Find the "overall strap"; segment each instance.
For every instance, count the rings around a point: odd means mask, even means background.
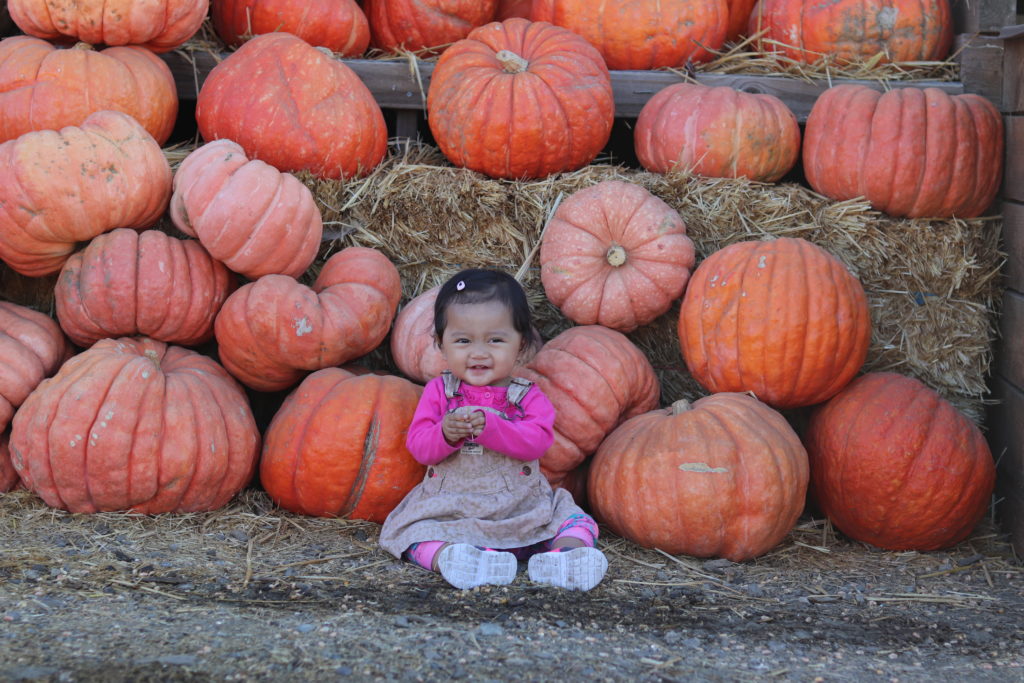
[[[449,370],[444,370],[441,374],[443,381],[444,389],[446,398],[450,400],[455,396],[458,395],[458,391],[461,385],[461,380],[453,375],[453,373]]]
[[[513,377],[508,387],[506,396],[508,403],[521,410],[521,402],[529,391],[533,385],[533,381],[518,377]]]

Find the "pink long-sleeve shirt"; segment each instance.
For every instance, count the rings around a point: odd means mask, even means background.
[[[448,443],[443,434],[442,422],[447,410],[463,406],[487,406],[506,413],[512,419],[506,420],[491,412],[485,410],[485,427],[475,441],[485,447],[517,460],[530,461],[539,459],[553,443],[555,411],[552,404],[538,387],[532,386],[521,402],[522,413],[507,404],[506,387],[461,385],[460,394],[449,401],[445,395],[442,377],[427,382],[407,434],[406,446],[417,461],[428,466],[437,464],[462,447],[462,440],[454,445]]]

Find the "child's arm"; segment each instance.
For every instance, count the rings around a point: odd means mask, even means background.
[[[440,379],[435,379],[427,384],[420,399],[407,433],[406,446],[418,463],[429,466],[440,462],[460,448],[462,444],[461,440],[454,445],[446,441],[443,433],[442,424],[446,413],[447,401],[444,394],[443,383]]]
[[[475,440],[484,446],[517,460],[529,461],[538,459],[553,445],[555,412],[553,406],[541,390],[534,385],[524,398],[521,405],[525,414],[520,420],[505,420],[492,414],[486,414],[486,421],[483,430]]]

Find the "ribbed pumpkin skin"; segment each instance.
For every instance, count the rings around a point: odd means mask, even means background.
[[[169,211],[173,222],[183,232],[198,239],[213,257],[221,261],[233,271],[253,280],[267,274],[281,274],[297,277],[303,274],[315,258],[322,239],[322,218],[311,191],[295,177],[259,160],[249,160],[240,146],[229,140],[217,140],[197,148],[182,161],[175,174]]]
[[[20,485],[20,478],[11,461],[9,447],[9,432],[3,432],[0,436],[0,493],[10,491],[16,488]]]
[[[382,343],[390,328],[400,297],[401,284],[397,268],[381,252],[365,247],[349,247],[331,256],[324,265],[312,289],[285,275],[268,275],[241,287],[229,296],[215,322],[215,332],[221,361],[232,375],[251,388],[262,391],[275,391],[293,386],[308,372],[342,364],[366,354]]]
[[[772,95],[747,93],[723,86],[717,87],[680,83],[666,87],[654,95],[642,108],[634,129],[634,144],[638,159],[645,169],[659,174],[675,170],[689,170],[703,176],[732,178],[745,177],[755,181],[774,182],[788,173],[799,157],[801,135],[796,116],[780,99]]]
[[[893,373],[869,373],[853,381],[840,393],[812,413],[805,439],[811,466],[811,494],[834,525],[850,537],[885,549],[926,551],[949,547],[967,538],[987,511],[995,480],[995,468],[991,452],[979,428],[934,391],[918,380]]]
[[[12,424],[10,445],[12,461],[26,487],[38,494],[48,505],[79,513],[127,510],[145,514],[206,511],[222,507],[251,479],[259,453],[260,438],[247,398],[239,385],[213,360],[189,350],[140,337],[103,340],[67,361],[53,378],[43,381],[17,412]]]
[[[228,46],[237,47],[251,36],[274,32],[287,32],[315,46],[322,46],[345,57],[358,57],[366,51],[370,38],[369,24],[361,7],[353,0],[313,0],[298,2],[294,0],[211,0],[211,18],[215,32]]]
[[[495,18],[498,22],[507,19],[516,17],[529,19],[533,0],[498,0],[498,5]]]
[[[482,26],[443,52],[433,72],[427,98],[429,128],[442,151],[453,164],[475,170],[495,178],[543,178],[555,172],[575,170],[591,162],[608,141],[614,119],[614,101],[609,72],[595,49],[574,33],[552,25],[515,18]],[[516,66],[517,57],[526,62]]]
[[[212,69],[203,84],[197,97],[196,118],[201,135],[207,141],[226,138],[239,143],[249,158],[260,159],[282,171],[309,171],[316,176],[334,179],[366,174],[378,165],[386,152],[387,130],[381,109],[359,77],[347,66],[291,34],[278,32],[260,35],[248,41]]]
[[[75,0],[71,2],[56,2],[44,0],[8,0],[7,5],[13,20],[27,34],[50,41],[58,41],[70,38],[90,44],[101,44],[109,46],[137,45],[156,52],[165,52],[183,44],[197,32],[206,16],[210,0],[160,0],[145,2],[130,0]]]
[[[0,301],[0,432],[6,430],[16,410],[43,379],[52,375],[71,354],[72,350],[57,322],[49,316],[29,308],[5,301]]]
[[[517,375],[535,382],[553,404],[556,412],[554,445],[540,459],[540,466],[551,484],[557,486],[569,472],[595,451],[604,437],[625,419],[648,411],[658,406],[660,387],[652,366],[642,352],[623,334],[602,326],[592,325],[569,328],[546,343]]]
[[[268,427],[260,464],[261,483],[273,500],[282,507],[298,514],[368,520],[381,524],[390,512],[424,476],[425,467],[417,462],[405,447],[405,438],[422,390],[419,386],[399,377],[370,374],[355,376],[340,368],[325,368],[310,375],[288,396]]]
[[[742,37],[747,35],[749,19],[757,0],[727,0],[729,17],[726,34],[726,41],[737,41]]]
[[[0,142],[10,140],[34,130],[54,130],[79,125],[92,113],[107,109],[125,112],[138,121],[158,143],[163,144],[172,132],[178,112],[178,99],[174,79],[167,64],[149,50],[135,46],[121,46],[95,51],[86,45],[65,49],[57,48],[44,40],[27,36],[14,36],[0,40]]]
[[[931,61],[946,59],[952,43],[953,29],[949,0],[835,0],[826,4],[813,0],[761,0],[750,12],[747,35],[765,32],[754,45],[764,53],[777,52],[796,61],[814,63],[827,54],[840,63],[870,59],[882,54],[881,62]]]
[[[863,287],[840,261],[823,249],[802,239],[783,238],[774,240],[737,242],[708,256],[694,272],[683,300],[678,327],[682,354],[693,377],[710,392],[753,392],[758,399],[776,408],[792,408],[819,403],[838,393],[854,376],[865,362],[871,334],[870,315]]]
[[[547,297],[566,317],[581,325],[597,324],[624,332],[628,332],[647,324],[666,311],[683,292],[695,259],[694,246],[678,213],[662,200],[636,184],[610,179],[576,192],[562,202],[545,228],[540,250],[541,280]]]
[[[229,294],[236,286],[235,277],[225,266],[211,257],[196,240],[178,240],[156,229],[140,233],[127,229],[118,229],[93,239],[84,249],[73,254],[64,265],[55,288],[56,311],[61,327],[78,346],[87,347],[104,338],[142,335],[158,341],[189,346],[198,345],[212,338],[215,317]]]
[[[167,207],[171,188],[171,169],[159,145],[145,130],[128,115],[111,110],[91,114],[80,127],[69,126],[57,131],[34,131],[0,145],[0,205],[7,208],[0,213],[0,257],[17,272],[29,276],[40,276],[58,272],[77,244],[117,227],[144,228],[154,225]]]
[[[878,210],[897,217],[951,217],[968,218],[980,216],[992,203],[1000,187],[1003,163],[1003,124],[999,110],[985,98],[971,94],[951,96],[936,88],[900,88],[883,94],[865,86],[843,85],[828,89],[816,101],[807,119],[802,160],[807,180],[814,190],[838,201],[863,196]]]
[[[583,37],[600,51],[609,69],[622,70],[648,70],[663,67],[682,67],[688,61],[697,62],[706,61],[723,45],[729,25],[729,8],[726,0],[607,0],[598,3],[593,0],[533,0],[531,20],[548,22],[567,28]]]
[[[785,538],[803,510],[809,475],[807,454],[795,432],[781,415],[748,394],[720,393],[697,400],[690,406],[685,401],[667,409],[656,410],[631,418],[614,430],[601,444],[591,462],[587,486],[590,503],[596,518],[620,535],[644,547],[698,557],[719,557],[742,562],[769,551]]]
[[[364,0],[364,10],[370,23],[371,39],[373,46],[386,51],[393,51],[400,48],[414,52],[427,48],[432,48],[453,43],[465,37],[475,28],[493,20],[499,0]]]
[[[390,350],[395,363],[402,373],[414,381],[425,384],[449,367],[436,341],[434,326],[434,306],[440,285],[422,293],[411,300],[401,309],[395,319],[390,338]]]

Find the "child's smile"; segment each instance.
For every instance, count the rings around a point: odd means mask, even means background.
[[[522,337],[514,328],[510,311],[501,302],[489,301],[470,304],[452,304],[446,311],[446,326],[441,342],[441,348],[449,367],[456,376],[473,386],[507,385],[522,347]]]

